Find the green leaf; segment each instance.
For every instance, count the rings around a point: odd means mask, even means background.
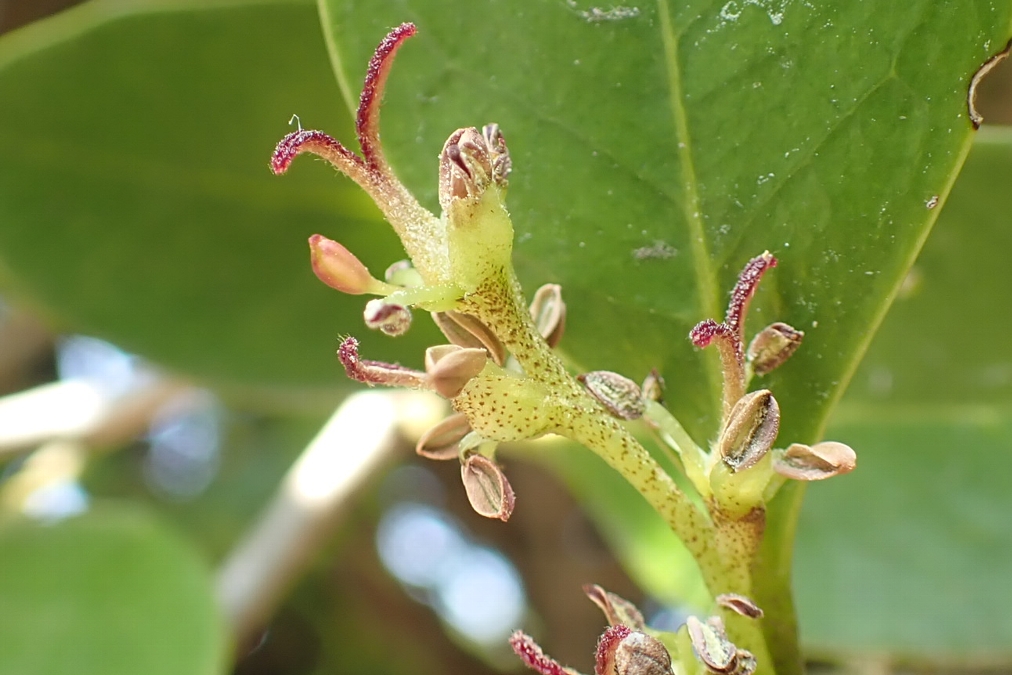
[[[806,640],[828,652],[887,652],[917,658],[943,659],[968,664],[1012,663],[1012,586],[1008,582],[1008,562],[1012,557],[1012,479],[1005,466],[1012,451],[1012,344],[1004,337],[1012,328],[1005,308],[1012,279],[1008,256],[1012,241],[1006,215],[1012,212],[1012,129],[983,129],[926,248],[913,269],[908,287],[892,309],[834,419],[830,432],[858,449],[859,467],[852,475],[813,488],[800,524],[797,583],[801,623]]]
[[[509,204],[517,231],[516,258],[527,291],[546,281],[561,282],[569,309],[563,348],[580,364],[640,377],[657,365],[670,382],[672,406],[702,439],[716,430],[716,355],[696,353],[684,337],[697,320],[723,314],[724,300],[744,262],[768,248],[781,260],[757,303],[752,329],[779,318],[808,332],[803,349],[770,381],[784,412],[783,439],[811,440],[856,363],[938,212],[924,206],[935,194],[944,198],[968,146],[971,130],[966,113],[966,87],[971,74],[1010,34],[1012,7],[981,1],[957,6],[921,0],[903,10],[850,3],[726,2],[655,3],[601,16],[583,1],[527,3],[521,11],[509,3],[487,3],[478,12],[471,3],[420,0],[380,5],[324,0],[325,24],[347,93],[355,93],[377,38],[398,22],[415,21],[420,35],[405,46],[388,84],[383,125],[384,145],[410,187],[435,204],[435,155],[453,128],[497,121],[505,132],[514,159]]]
[[[215,605],[209,570],[190,546],[152,519],[133,508],[102,507],[90,514],[46,526],[22,521],[0,525],[0,642],[0,673],[7,675],[88,674],[207,675],[224,672],[228,655],[227,636]]]
[[[363,352],[375,357],[421,362],[421,348],[436,335],[427,318],[408,340],[398,342],[366,331],[360,318],[364,300],[326,289],[310,272],[307,238],[316,231],[342,241],[378,274],[398,257],[398,242],[365,195],[321,164],[305,161],[296,175],[277,179],[267,167],[270,154],[294,113],[347,138],[353,134],[350,114],[339,98],[313,4],[307,1],[177,3],[96,1],[83,5],[0,38],[0,253],[6,286],[47,309],[68,329],[96,334],[177,369],[213,380],[292,386],[347,385],[334,353],[339,332],[363,333]]]

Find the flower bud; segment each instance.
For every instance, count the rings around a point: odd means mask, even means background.
[[[723,623],[719,617],[711,617],[704,623],[694,616],[689,616],[686,622],[686,628],[695,654],[708,670],[714,673],[727,674],[735,672],[737,666],[738,648],[728,639]]]
[[[318,234],[309,237],[312,268],[317,277],[330,287],[348,294],[356,295],[368,293],[383,294],[388,290],[386,284],[372,277],[367,268],[349,251],[343,245]]]
[[[565,329],[566,307],[561,294],[561,287],[557,284],[545,284],[536,292],[530,306],[530,314],[538,331],[550,346],[554,348],[560,341]]]
[[[595,661],[595,672],[599,675],[671,675],[672,665],[670,653],[659,640],[643,632],[635,631],[624,625],[616,625],[608,628],[599,640]]]
[[[785,451],[779,451],[774,458],[773,467],[777,473],[791,479],[802,481],[821,480],[850,472],[856,467],[856,454],[853,449],[843,443],[828,441],[809,446],[797,443],[790,445]]]
[[[447,398],[453,398],[459,394],[466,384],[484,368],[488,357],[485,349],[465,348],[454,345],[440,345],[426,349],[425,366],[428,384],[441,395]]]
[[[464,414],[456,413],[446,418],[424,433],[416,445],[416,454],[429,459],[440,460],[453,459],[459,455],[459,443],[471,430],[470,424]]]
[[[747,357],[752,366],[753,371],[756,375],[763,376],[779,367],[798,349],[804,336],[803,332],[795,329],[786,323],[777,322],[768,326],[755,336],[749,345],[747,351]]]
[[[480,454],[471,454],[462,462],[461,469],[462,480],[468,500],[476,513],[488,518],[497,518],[505,522],[509,519],[515,504],[515,495],[501,468],[492,460]]]
[[[719,454],[734,473],[755,465],[771,449],[779,430],[780,413],[778,405],[770,390],[761,390],[744,395],[733,407],[718,441]]]
[[[474,128],[458,129],[448,138],[440,155],[439,201],[444,211],[449,211],[452,201],[459,199],[477,200],[487,188],[493,177],[492,160],[484,136]]]
[[[603,405],[611,415],[617,418],[627,420],[637,419],[643,415],[646,406],[639,386],[631,380],[617,373],[609,371],[593,371],[576,377],[585,386],[589,393]]]
[[[382,299],[373,299],[366,304],[363,316],[367,327],[380,330],[385,334],[396,337],[402,335],[410,328],[412,317],[409,309],[401,305],[393,303],[388,303]]]

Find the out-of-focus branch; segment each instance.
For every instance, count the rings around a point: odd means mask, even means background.
[[[186,384],[173,380],[155,377],[120,396],[111,396],[100,388],[84,380],[66,380],[43,385],[21,392],[0,398],[0,458],[6,455],[31,449],[52,440],[71,439],[89,446],[111,446],[126,442],[144,433],[153,415],[162,405],[189,388]]]
[[[276,494],[259,519],[222,564],[217,574],[217,592],[219,603],[231,625],[236,644],[245,644],[267,621],[290,586],[308,566],[319,547],[336,526],[336,519],[355,491],[390,456],[398,438],[398,425],[410,408],[430,409],[443,406],[429,394],[409,391],[382,392],[371,391],[354,394],[341,405],[289,470]]]

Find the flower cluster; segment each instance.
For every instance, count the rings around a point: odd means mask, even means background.
[[[667,642],[647,629],[632,605],[599,589],[588,591],[612,623],[599,643],[597,674],[644,675],[670,672],[672,661],[693,653],[709,671],[726,675],[750,673],[769,657],[764,636],[753,620],[761,614],[747,598],[753,588],[752,576],[765,525],[765,505],[786,479],[818,480],[850,471],[855,465],[855,452],[842,443],[792,444],[785,449],[774,449],[780,425],[780,407],[770,390],[747,391],[751,379],[780,367],[801,344],[803,333],[780,321],[761,330],[745,348],[745,320],[750,301],[764,273],[777,264],[768,251],[748,262],[735,285],[724,321],[704,320],[689,335],[696,347],[716,346],[723,372],[723,416],[717,439],[704,451],[662,404],[663,380],[653,372],[641,386],[616,372],[596,371],[573,377],[553,350],[565,329],[566,308],[559,285],[545,285],[527,303],[512,266],[513,227],[504,203],[512,164],[504,136],[496,124],[451,133],[439,155],[439,217],[422,207],[394,174],[379,145],[379,104],[395,53],[416,28],[403,23],[381,42],[369,64],[356,119],[360,156],[323,132],[298,129],[279,142],[270,162],[275,173],[284,173],[298,154],[313,153],[325,159],[357,183],[373,198],[401,239],[409,259],[391,264],[380,281],[343,245],[317,234],[309,239],[313,271],[324,283],[344,293],[378,295],[364,306],[365,325],[395,337],[412,325],[412,307],[429,312],[449,342],[426,350],[424,371],[361,358],[355,338],[345,338],[337,353],[349,377],[363,383],[430,389],[449,400],[455,412],[421,437],[415,450],[431,459],[459,459],[465,492],[477,513],[506,521],[514,509],[514,493],[495,458],[496,444],[558,434],[590,448],[624,476],[668,523],[693,555],[722,616],[692,621]],[[680,458],[680,467],[698,494],[688,496],[630,433],[625,421],[643,419]],[[528,666],[548,675],[573,673],[545,656],[529,637],[517,633],[511,644]],[[731,644],[724,627],[724,618],[742,646]]]

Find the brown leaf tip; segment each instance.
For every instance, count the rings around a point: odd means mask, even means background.
[[[977,91],[981,81],[1004,60],[1007,58],[1012,50],[1012,40],[1010,40],[1002,50],[992,56],[977,69],[971,78],[967,94],[967,106],[969,118],[974,129],[977,130],[984,121],[983,117],[977,109],[976,104]]]

